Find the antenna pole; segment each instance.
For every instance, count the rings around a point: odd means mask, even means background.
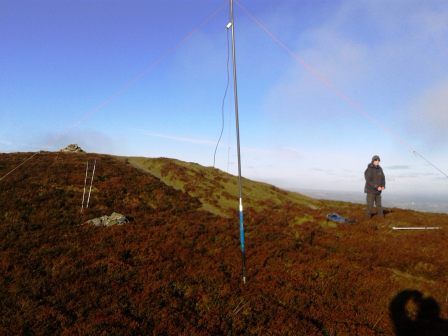
[[[235,117],[236,121],[237,148],[238,160],[238,176],[239,198],[239,206],[240,228],[240,240],[242,255],[242,273],[243,283],[246,284],[246,264],[245,245],[244,238],[245,238],[244,229],[242,192],[241,161],[240,146],[239,117],[238,110],[237,78],[236,61],[235,38],[234,11],[233,0],[229,0],[230,2],[230,18],[232,42],[232,52],[233,68],[234,90]]]

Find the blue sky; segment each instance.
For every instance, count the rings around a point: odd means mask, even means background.
[[[377,121],[382,127],[377,126],[321,82],[277,44],[236,4],[237,59],[243,169],[243,175],[291,189],[323,189],[362,192],[364,170],[372,155],[379,154],[388,180],[387,191],[391,193],[447,194],[448,179],[412,153],[412,147],[446,172],[448,168],[447,142],[448,136],[448,2],[444,0],[369,0],[295,1],[241,0],[239,1],[291,50]],[[214,147],[221,128],[221,104],[226,82],[228,1],[211,0],[107,0],[1,0],[0,5],[0,152],[45,150],[56,150],[70,143],[77,143],[90,152],[157,157],[173,157],[206,165],[212,165]],[[225,106],[225,130],[217,155],[217,166],[224,171],[236,173],[235,140],[232,85]],[[180,43],[185,36],[195,28],[192,34]]]

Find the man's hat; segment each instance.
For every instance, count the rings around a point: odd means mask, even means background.
[[[378,155],[374,155],[372,158],[372,162],[377,160],[380,161],[381,161],[379,156]]]

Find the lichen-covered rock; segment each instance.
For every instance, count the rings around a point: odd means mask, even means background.
[[[100,216],[102,217],[92,219],[87,221],[86,224],[90,224],[94,226],[106,226],[121,225],[125,224],[129,222],[127,218],[123,215],[119,213],[114,212],[109,216]]]

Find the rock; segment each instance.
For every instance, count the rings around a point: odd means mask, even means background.
[[[103,217],[107,217],[108,216],[104,216],[102,217],[93,219],[86,222],[88,224],[90,224],[96,226],[104,226],[103,221]]]
[[[76,144],[71,144],[66,147],[62,149],[61,148],[61,152],[81,153],[85,153],[85,152],[81,147]]]
[[[100,216],[102,217],[92,219],[87,221],[86,224],[90,224],[96,226],[105,226],[122,225],[128,223],[129,221],[125,216],[119,213],[114,212],[109,216]]]
[[[119,213],[113,212],[109,218],[108,217],[109,222],[109,226],[112,225],[122,225],[129,222],[127,218],[123,215]]]

